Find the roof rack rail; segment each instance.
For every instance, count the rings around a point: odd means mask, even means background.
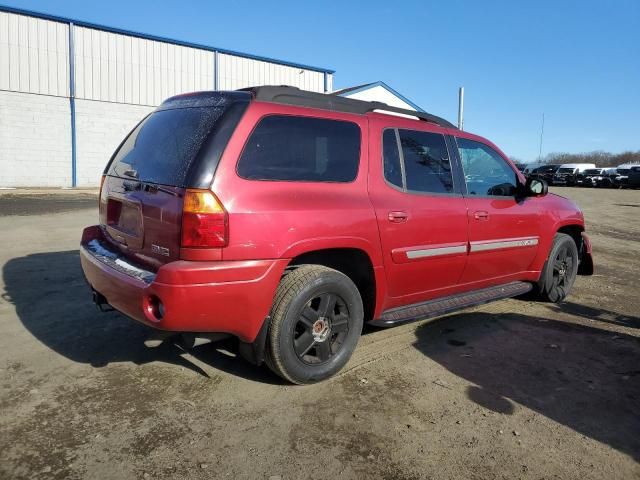
[[[443,118],[428,113],[394,107],[382,102],[364,101],[342,97],[337,95],[312,92],[289,86],[260,86],[240,89],[242,91],[250,91],[256,100],[276,103],[322,109],[341,112],[363,114],[379,110],[413,117],[448,128],[458,128]]]

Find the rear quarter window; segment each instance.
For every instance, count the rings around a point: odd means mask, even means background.
[[[320,182],[350,182],[355,180],[358,172],[360,152],[360,128],[354,123],[345,121],[305,117],[278,115],[272,115],[262,118],[248,139],[237,165],[237,172],[240,177],[251,180],[297,181]]]

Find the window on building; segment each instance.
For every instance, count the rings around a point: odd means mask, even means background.
[[[344,121],[292,116],[274,115],[262,118],[248,140],[237,166],[238,174],[243,178],[255,180],[304,181],[317,182],[349,182],[355,179],[358,171],[360,151],[360,129],[355,123]]]

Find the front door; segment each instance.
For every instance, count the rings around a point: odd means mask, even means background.
[[[474,139],[458,137],[456,139],[466,185],[466,200],[468,209],[469,229],[469,257],[460,283],[468,283],[511,276],[528,271],[538,251],[540,228],[540,219],[538,199],[534,197],[521,198],[515,197],[518,180],[516,172],[506,160],[492,147]]]
[[[415,122],[407,122],[412,128],[402,128],[403,120],[398,118],[398,128],[389,128],[388,124],[371,120],[370,181],[370,197],[375,210],[381,239],[389,297],[388,309],[398,305],[418,302],[438,295],[438,291],[457,285],[465,266],[467,253],[467,211],[464,198],[455,182],[450,159],[444,135],[426,124],[423,130],[415,130]]]

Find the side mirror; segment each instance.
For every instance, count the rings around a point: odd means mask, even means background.
[[[527,196],[545,196],[548,192],[548,185],[546,181],[542,179],[536,178],[530,178],[526,181],[525,190]]]

